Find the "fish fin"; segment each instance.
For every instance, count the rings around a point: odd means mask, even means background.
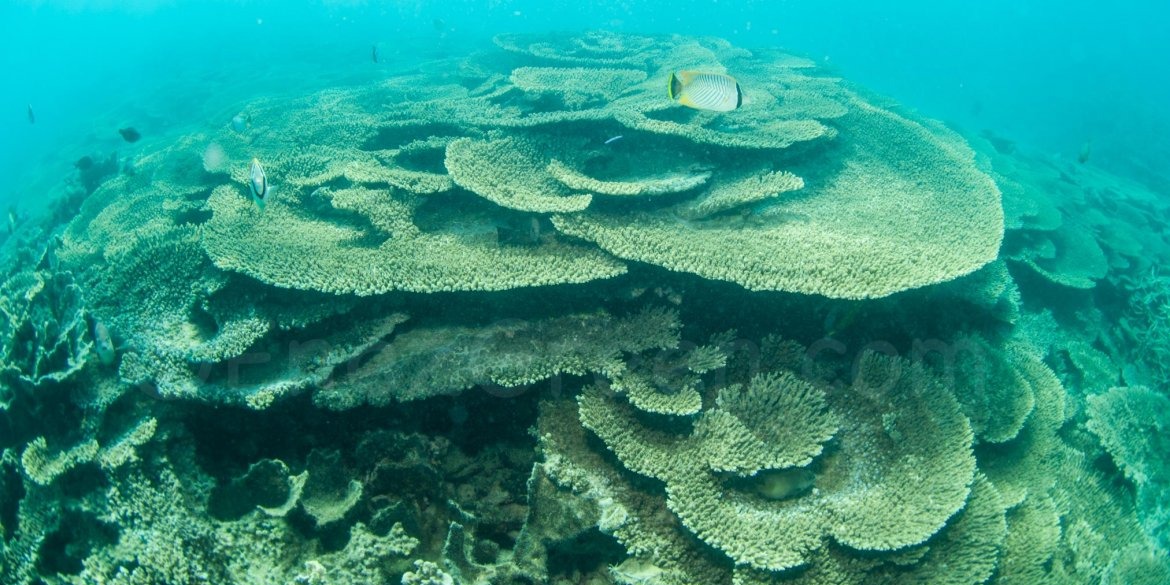
[[[693,101],[689,95],[682,95],[675,100],[680,104],[691,108],[700,109]]]
[[[679,79],[676,73],[672,72],[668,81],[668,96],[672,101],[677,99],[677,96],[681,93],[683,84]]]

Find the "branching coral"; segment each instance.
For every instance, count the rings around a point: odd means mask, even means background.
[[[1121,327],[1133,344],[1132,357],[1138,367],[1147,370],[1150,374],[1150,382],[1163,387],[1170,387],[1170,277],[1162,276],[1155,272],[1148,272],[1131,285],[1130,301],[1122,322]]]

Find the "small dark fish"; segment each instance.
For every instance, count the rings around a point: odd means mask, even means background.
[[[128,127],[117,130],[119,133],[126,142],[133,143],[137,141],[141,138],[141,134],[137,130],[132,127]]]
[[[379,63],[379,52],[376,44],[372,45],[371,52],[371,58],[373,63]]]
[[[1091,142],[1085,142],[1082,147],[1078,155],[1077,159],[1080,164],[1086,164],[1089,160],[1091,156],[1092,150]]]
[[[27,106],[27,116],[30,124],[35,124],[36,118],[34,111],[30,103]]]

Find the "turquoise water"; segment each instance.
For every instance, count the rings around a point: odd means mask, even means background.
[[[1170,159],[1164,138],[1170,131],[1163,104],[1170,102],[1170,70],[1163,61],[1170,48],[1165,6],[1157,2],[1135,2],[1106,7],[1094,2],[981,2],[978,6],[904,1],[891,6],[862,3],[845,6],[815,2],[687,2],[664,6],[648,2],[547,3],[499,2],[142,2],[9,2],[0,7],[0,67],[4,69],[1,160],[3,174],[36,181],[21,169],[61,163],[53,157],[63,147],[89,141],[111,148],[118,138],[89,122],[99,115],[145,118],[162,128],[197,121],[209,103],[228,103],[296,85],[301,74],[327,77],[366,74],[368,45],[378,41],[410,51],[484,40],[501,31],[580,30],[597,27],[626,32],[707,34],[725,37],[745,46],[781,46],[815,58],[855,80],[933,116],[976,130],[987,128],[1070,158],[1090,141],[1100,162],[1132,172],[1153,173]],[[40,116],[36,128],[26,124],[25,105],[31,103]],[[276,78],[262,83],[245,81],[258,69]],[[0,193],[6,201],[28,195],[22,188]],[[442,20],[444,31],[436,31],[434,19]]]
[[[0,582],[19,584],[395,584],[1170,583],[1170,277],[1170,112],[1170,12],[1158,4],[1025,3],[603,2],[418,2],[20,2],[0,5],[0,202],[7,210],[0,242]]]

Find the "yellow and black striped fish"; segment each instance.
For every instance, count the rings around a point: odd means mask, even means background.
[[[723,74],[692,71],[678,71],[671,74],[668,84],[668,96],[673,100],[685,106],[697,109],[724,112],[735,110],[742,105],[743,97],[742,91],[737,81],[729,75]]]

